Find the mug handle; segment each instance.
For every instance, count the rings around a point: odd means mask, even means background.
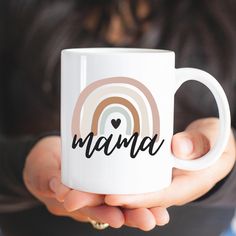
[[[231,126],[230,111],[228,102],[225,94],[223,89],[215,78],[211,75],[205,71],[193,68],[181,68],[176,70],[176,80],[175,93],[181,85],[185,82],[189,80],[194,80],[200,82],[209,88],[213,95],[216,101],[218,109],[220,125],[219,129],[219,133],[215,143],[211,150],[206,154],[199,158],[194,160],[182,160],[174,156],[174,167],[179,169],[188,170],[200,170],[208,167],[214,163],[222,154],[227,144],[229,138]]]

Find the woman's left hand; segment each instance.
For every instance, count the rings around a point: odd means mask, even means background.
[[[151,210],[158,206],[167,207],[175,205],[182,205],[190,202],[204,195],[218,182],[222,179],[230,172],[234,165],[236,156],[235,149],[235,140],[233,134],[231,134],[226,148],[221,157],[211,166],[203,170],[197,171],[185,171],[177,169],[173,169],[173,179],[171,185],[167,188],[155,193],[138,195],[106,195],[105,200],[106,204],[113,206],[121,206],[128,209],[133,209],[148,208]],[[190,124],[184,132],[174,135],[172,142],[172,151],[175,155],[184,159],[193,159],[201,157],[210,150],[214,143],[217,136],[218,126],[218,119],[214,118],[207,118],[198,120]]]

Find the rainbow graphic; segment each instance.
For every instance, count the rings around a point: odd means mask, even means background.
[[[103,135],[117,133],[126,135],[130,135],[137,133],[142,137],[149,136],[153,136],[157,133],[160,138],[160,125],[159,114],[156,103],[151,93],[146,86],[134,79],[125,77],[114,77],[110,78],[107,78],[96,81],[90,84],[81,92],[74,109],[72,120],[72,136],[77,135],[77,137],[85,138],[91,131],[96,135]]]

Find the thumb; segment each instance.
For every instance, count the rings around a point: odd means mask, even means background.
[[[210,143],[208,139],[203,133],[199,132],[196,130],[190,130],[175,134],[172,139],[172,153],[177,157],[181,159],[194,159],[198,158],[202,156],[208,152],[210,148]]]

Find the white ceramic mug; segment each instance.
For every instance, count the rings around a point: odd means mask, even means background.
[[[185,170],[198,170],[212,165],[221,155],[226,146],[230,130],[230,114],[227,99],[221,85],[209,74],[201,70],[190,68],[175,69],[175,53],[170,51],[151,49],[113,48],[82,48],[80,49],[66,49],[62,51],[61,60],[61,126],[62,148],[62,182],[71,188],[83,191],[104,194],[134,194],[158,191],[170,185],[172,177],[172,168],[174,167]],[[207,86],[214,96],[219,110],[220,130],[214,147],[204,156],[195,160],[182,160],[174,157],[171,151],[171,141],[173,134],[174,97],[176,90],[187,80],[196,80]]]

